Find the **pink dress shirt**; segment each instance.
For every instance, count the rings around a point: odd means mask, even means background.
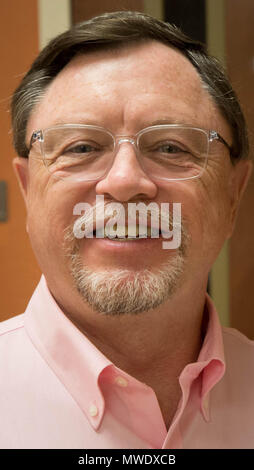
[[[254,343],[236,330],[229,328],[221,328],[216,311],[210,298],[206,296],[209,320],[205,338],[197,362],[186,365],[179,378],[182,396],[169,430],[165,426],[155,393],[149,386],[145,385],[118,368],[97,349],[61,311],[48,290],[44,276],[32,296],[25,313],[0,323],[0,448],[27,448],[118,449],[153,449],[254,448]]]

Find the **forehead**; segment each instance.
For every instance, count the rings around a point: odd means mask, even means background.
[[[156,41],[152,41],[142,44],[134,45],[110,51],[99,51],[77,56],[63,69],[51,83],[30,118],[28,125],[28,136],[35,129],[42,129],[59,123],[84,122],[98,124],[109,128],[113,131],[120,127],[132,126],[141,128],[157,120],[165,120],[195,125],[200,127],[221,129],[223,122],[210,96],[203,86],[200,76],[190,62],[178,51]]]

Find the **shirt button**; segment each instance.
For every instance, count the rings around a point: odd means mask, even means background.
[[[98,408],[95,406],[97,405],[91,404],[89,410],[89,412],[90,416],[94,417],[97,416],[98,412]]]
[[[115,378],[115,382],[118,386],[122,387],[126,387],[128,386],[128,382],[124,377],[118,376]]]

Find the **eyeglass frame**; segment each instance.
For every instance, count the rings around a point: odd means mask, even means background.
[[[144,133],[150,130],[157,129],[171,128],[175,129],[179,128],[183,129],[183,128],[200,131],[206,134],[208,145],[205,165],[204,166],[199,174],[194,176],[182,178],[171,178],[155,177],[155,179],[170,181],[180,181],[198,178],[201,176],[206,166],[209,154],[210,142],[216,140],[225,145],[231,156],[232,148],[218,132],[214,130],[208,130],[184,124],[164,124],[149,126],[142,129],[132,136],[124,135],[115,135],[106,128],[99,126],[87,124],[69,124],[67,123],[47,128],[33,131],[31,136],[28,154],[30,153],[32,146],[36,141],[40,141],[41,152],[43,161],[46,168],[45,157],[43,153],[43,134],[47,131],[62,128],[87,128],[94,129],[98,131],[102,131],[108,134],[112,137],[114,144],[114,148],[113,152],[115,157],[115,151],[119,146],[122,143],[128,142],[134,145],[136,156],[139,151],[138,142],[139,137]],[[96,181],[106,176],[107,173],[97,178],[87,179],[83,181]]]

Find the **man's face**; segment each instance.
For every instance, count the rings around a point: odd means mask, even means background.
[[[235,198],[235,170],[232,166],[227,148],[216,140],[212,144],[207,167],[201,177],[193,180],[176,181],[154,180],[143,171],[138,162],[133,145],[124,142],[119,148],[112,167],[106,176],[97,181],[82,182],[55,178],[45,167],[35,147],[31,152],[28,162],[16,163],[24,190],[27,208],[27,227],[34,251],[53,293],[65,303],[69,294],[80,297],[73,284],[70,259],[66,254],[73,253],[79,275],[84,267],[90,274],[103,274],[102,283],[106,283],[122,270],[121,285],[129,285],[138,272],[141,284],[146,282],[144,273],[148,270],[157,277],[159,270],[166,268],[174,285],[171,294],[181,285],[191,286],[194,276],[204,283],[212,264],[225,240],[231,233]],[[34,130],[48,128],[61,123],[88,124],[104,127],[116,135],[134,135],[143,128],[160,123],[178,123],[200,128],[217,130],[227,142],[231,143],[230,131],[201,82],[196,71],[186,58],[174,50],[160,43],[152,42],[111,52],[99,52],[74,58],[62,71],[51,84],[30,118],[27,131],[27,143]],[[79,201],[95,205],[96,195],[103,195],[106,202],[120,202],[126,205],[131,202],[181,203],[184,226],[188,234],[188,243],[183,255],[180,250],[164,250],[160,239],[151,239],[122,242],[111,241],[107,239],[85,238],[78,241],[65,240],[66,231],[74,223],[73,208]],[[88,297],[92,303],[92,292]],[[130,290],[130,296],[135,294]]]

